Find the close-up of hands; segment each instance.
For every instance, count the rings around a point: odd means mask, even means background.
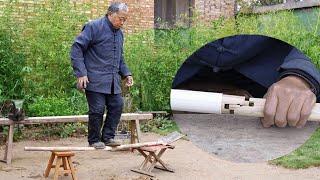
[[[261,119],[262,125],[265,127],[270,127],[274,125],[278,127],[283,127],[288,126],[300,128],[304,126],[307,120],[311,113],[312,109],[316,102],[316,98],[315,94],[311,90],[309,84],[303,79],[299,77],[295,76],[288,76],[275,83],[270,87],[265,95],[266,101],[264,109],[264,118]]]

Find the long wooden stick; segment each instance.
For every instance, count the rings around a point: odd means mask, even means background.
[[[132,148],[135,148],[148,146],[165,145],[170,144],[182,138],[185,135],[178,133],[180,132],[175,131],[163,137],[162,137],[155,141],[149,142],[140,143],[130,144],[121,145],[116,147],[108,147],[108,146],[101,150],[111,151],[124,150]],[[27,151],[89,151],[98,150],[93,147],[25,147],[24,150]]]
[[[93,147],[25,147],[24,150],[27,151],[91,151],[98,150]],[[100,150],[111,151],[124,150],[132,148],[144,147],[147,146],[166,145],[167,144],[161,141],[156,141],[154,142],[149,142],[132,144],[128,144],[122,145],[115,147],[110,147],[108,146],[103,149],[98,149]]]

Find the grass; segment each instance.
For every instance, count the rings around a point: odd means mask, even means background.
[[[270,164],[284,166],[282,167],[293,169],[306,168],[311,167],[315,167],[320,166],[320,150],[319,152],[320,146],[320,128],[318,128],[312,136],[300,147],[289,154],[285,156],[269,161]]]
[[[176,123],[174,121],[167,118],[155,118],[155,119],[148,121],[144,124],[141,125],[141,130],[144,132],[153,132],[161,135],[164,136],[172,132],[176,131],[180,132],[180,130]]]

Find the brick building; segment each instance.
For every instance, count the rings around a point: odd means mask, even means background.
[[[222,16],[225,17],[230,17],[234,16],[235,0],[123,0],[128,4],[132,11],[132,15],[131,20],[128,24],[129,31],[135,31],[140,29],[151,28],[155,28],[170,27],[176,23],[181,24],[181,23],[185,26],[190,26],[191,24],[190,17],[196,15],[200,20],[207,21],[213,20],[218,18]],[[136,25],[135,21],[139,21],[138,26]]]
[[[131,14],[131,15],[126,24],[125,30],[130,33],[139,31],[144,29],[161,28],[160,24],[166,24],[166,27],[170,27],[177,22],[182,23],[187,26],[191,26],[191,22],[188,17],[192,17],[195,13],[199,19],[206,21],[215,19],[221,16],[230,17],[234,15],[235,0],[122,0],[128,4]],[[69,0],[74,6],[77,12],[81,11],[83,6],[90,3],[92,10],[82,12],[92,19],[104,15],[108,5],[112,0]],[[56,2],[53,0],[19,0],[16,15],[22,22],[32,16],[32,12],[34,7],[42,5],[49,2]],[[0,16],[1,14],[1,8],[9,1],[5,0],[0,0]]]

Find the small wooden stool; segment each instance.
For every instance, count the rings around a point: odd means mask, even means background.
[[[55,168],[54,177],[54,178],[52,179],[57,180],[60,173],[64,173],[65,176],[68,176],[68,174],[71,174],[73,180],[77,180],[74,167],[72,162],[71,157],[75,155],[74,153],[69,151],[59,152],[52,151],[47,167],[44,174],[44,177],[48,177],[50,172],[51,168]],[[56,159],[56,163],[54,166],[53,164],[55,157]],[[63,167],[64,170],[60,171],[60,167]]]
[[[155,176],[151,171],[155,168],[166,171],[173,172],[175,171],[167,166],[169,165],[166,164],[160,159],[161,157],[168,148],[170,149],[174,149],[174,146],[170,145],[156,145],[158,146],[143,147],[137,148],[133,148],[135,149],[143,155],[145,159],[139,167],[135,169],[132,169],[130,170],[138,173],[147,175],[152,177],[156,177]],[[161,166],[155,164],[159,163]],[[157,153],[156,155],[157,151],[159,151],[158,154]],[[148,152],[148,155],[145,153]]]

